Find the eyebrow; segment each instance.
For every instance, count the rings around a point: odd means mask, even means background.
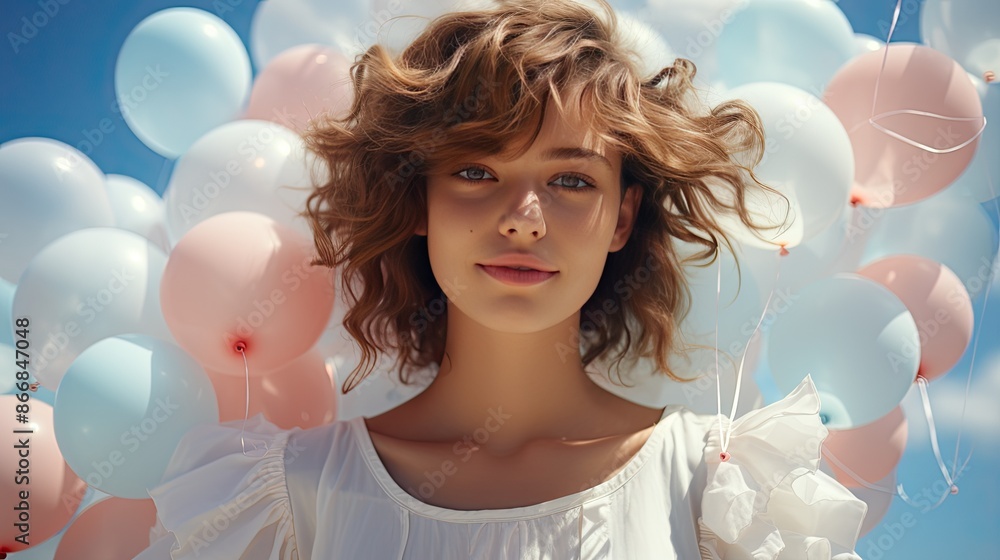
[[[608,159],[599,153],[589,149],[581,147],[564,147],[560,148],[553,148],[548,150],[542,154],[543,159],[547,160],[564,159],[582,159],[586,160],[597,161],[606,166],[609,170],[613,170],[613,167]]]

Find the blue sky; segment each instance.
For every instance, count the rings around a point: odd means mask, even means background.
[[[119,49],[129,31],[144,17],[167,7],[191,6],[215,13],[218,3],[203,1],[142,0],[131,2],[112,2],[108,0],[47,0],[58,9],[28,42],[12,46],[8,33],[20,33],[24,18],[31,19],[46,1],[4,2],[0,22],[5,41],[0,50],[0,143],[27,136],[50,137],[80,148],[105,172],[133,176],[162,194],[173,163],[143,145],[114,110],[114,63]],[[972,444],[976,450],[963,479],[959,481],[960,492],[935,510],[923,511],[896,499],[881,524],[859,542],[858,551],[866,559],[940,558],[950,556],[989,558],[1000,557],[1000,485],[996,473],[1000,472],[1000,410],[996,404],[1000,389],[1000,286],[995,285],[987,308],[973,374],[971,397],[967,406],[962,438],[964,455]],[[911,437],[897,474],[912,497],[942,478],[935,464],[915,390],[904,401]],[[954,452],[972,347],[952,372],[929,386],[943,452],[949,461]],[[857,31],[883,38],[895,3],[889,0],[841,0],[838,4]],[[221,0],[232,10],[219,14],[249,46],[250,22],[258,0]],[[904,10],[894,40],[919,41],[919,1],[903,1]],[[979,322],[982,299],[974,301]],[[639,2],[617,3],[621,7]]]

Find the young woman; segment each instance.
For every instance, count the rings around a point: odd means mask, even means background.
[[[674,239],[704,245],[712,258],[726,237],[714,218],[729,211],[753,227],[743,201],[749,188],[769,189],[753,179],[752,168],[763,155],[763,130],[754,110],[737,101],[700,111],[691,81],[694,65],[680,58],[654,76],[639,76],[639,60],[621,44],[611,8],[601,1],[594,9],[570,0],[515,0],[481,11],[448,14],[437,19],[397,58],[375,45],[354,64],[355,100],[348,117],[315,122],[306,142],[328,164],[331,180],[317,187],[308,204],[321,264],[343,270],[341,285],[352,302],[343,324],[364,350],[363,361],[343,384],[345,393],[369,375],[434,376],[425,391],[386,413],[305,430],[281,431],[257,416],[247,434],[267,447],[263,457],[241,452],[239,422],[189,435],[175,454],[163,485],[150,491],[167,534],[137,558],[609,559],[851,558],[866,505],[817,469],[825,429],[817,417],[818,399],[809,380],[783,400],[735,421],[694,414],[678,405],[655,410],[621,399],[593,383],[587,371],[609,375],[641,356],[655,360],[663,374],[684,382],[666,359],[683,348],[678,335],[687,293]],[[395,371],[373,371],[379,354],[396,357]],[[425,313],[434,304],[446,305],[446,314]]]

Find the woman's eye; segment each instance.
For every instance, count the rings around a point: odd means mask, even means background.
[[[472,181],[477,181],[492,177],[485,169],[477,167],[469,167],[458,172],[458,176],[464,179]]]
[[[587,180],[575,175],[562,175],[557,179],[556,183],[558,186],[572,190],[579,190],[593,186]],[[558,183],[562,180],[562,184]]]

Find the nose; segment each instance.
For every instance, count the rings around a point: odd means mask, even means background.
[[[529,236],[534,239],[544,237],[546,232],[546,226],[543,214],[541,201],[535,191],[529,191],[520,199],[516,208],[505,215],[500,224],[500,233],[505,236],[518,237]]]

